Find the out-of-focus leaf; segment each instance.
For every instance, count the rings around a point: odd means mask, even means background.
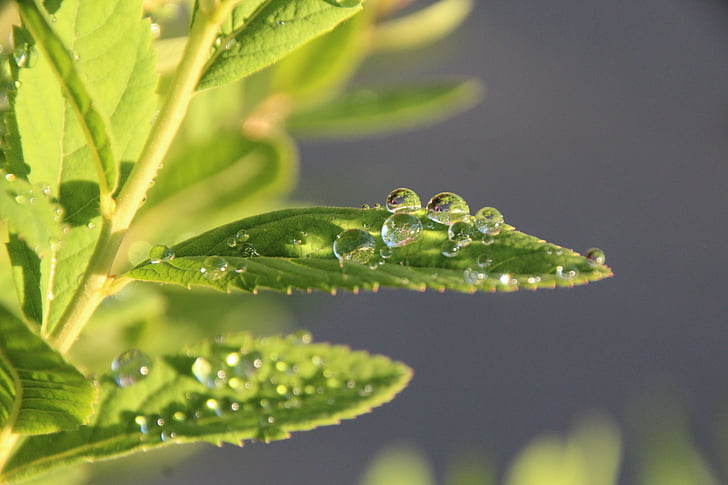
[[[0,308],[0,400],[0,430],[7,428],[18,434],[31,434],[50,433],[62,430],[76,429],[89,419],[96,396],[96,389],[90,380],[85,379],[83,375],[46,344],[40,337],[33,333],[18,319],[4,308]]]
[[[360,481],[360,485],[435,485],[434,474],[426,457],[420,451],[409,445],[390,445],[379,451],[367,467]]]
[[[397,88],[367,89],[343,94],[320,104],[296,111],[286,120],[286,125],[294,134],[309,137],[338,137],[342,136],[357,137],[364,135],[383,134],[398,130],[411,128],[436,121],[468,108],[477,102],[481,95],[482,89],[478,81],[468,80]]]
[[[149,375],[125,387],[117,387],[111,374],[101,378],[102,395],[99,409],[89,424],[77,430],[27,438],[11,458],[1,475],[1,480],[15,480],[46,472],[58,466],[113,457],[173,444],[204,441],[219,444],[226,442],[237,444],[250,439],[268,441],[286,438],[289,433],[337,423],[342,419],[353,418],[392,399],[409,381],[412,371],[403,364],[378,356],[325,344],[310,344],[310,336],[273,337],[257,340],[239,333],[212,344],[199,344],[186,352],[145,362]]]
[[[506,225],[499,235],[458,248],[451,258],[443,254],[443,245],[451,249],[452,242],[448,237],[448,226],[429,221],[421,209],[413,218],[421,224],[420,236],[408,245],[393,248],[385,260],[379,253],[387,249],[380,236],[382,225],[392,213],[381,209],[308,208],[285,210],[259,215],[220,227],[174,246],[174,258],[154,263],[144,262],[125,275],[135,279],[179,284],[185,286],[202,285],[225,290],[235,288],[254,292],[260,288],[284,291],[316,289],[333,292],[338,288],[353,290],[375,290],[380,286],[421,290],[430,288],[442,291],[448,289],[465,292],[549,288],[560,286],[570,287],[611,276],[611,270],[603,264],[594,264],[578,253],[549,244],[540,239],[517,231]],[[369,235],[366,249],[356,256],[363,263],[337,260],[332,248],[339,234],[348,229],[356,229]]]
[[[208,62],[198,85],[198,89],[205,89],[231,82],[249,75],[279,60],[298,47],[332,29],[341,22],[347,19],[361,10],[361,5],[346,7],[322,0],[256,0],[243,2],[233,12],[230,18],[222,27],[222,35],[219,45]]]
[[[475,4],[474,0],[440,0],[440,1],[409,15],[383,22],[377,26],[372,36],[372,48],[376,51],[396,51],[407,50],[423,46],[437,41],[448,35],[459,27],[473,9]]]

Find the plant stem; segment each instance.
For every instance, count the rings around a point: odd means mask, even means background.
[[[182,122],[222,22],[239,2],[231,0],[218,4],[210,13],[199,9],[192,25],[184,53],[157,119],[139,159],[135,165],[118,197],[114,213],[109,218],[105,217],[101,234],[82,281],[60,320],[49,336],[51,344],[63,354],[68,351],[102,300],[112,292],[111,288],[114,278],[109,272],[122,242],[160,167],[164,157]]]

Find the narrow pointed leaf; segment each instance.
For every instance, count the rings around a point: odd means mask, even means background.
[[[24,268],[36,258],[38,269],[34,285],[29,280],[17,281],[20,291],[34,286],[40,293],[42,313],[26,316],[43,324],[44,331],[51,331],[75,292],[100,233],[101,221],[99,210],[99,177],[93,147],[89,144],[88,131],[100,128],[78,114],[66,90],[82,89],[91,106],[104,120],[104,130],[119,161],[129,164],[137,159],[150,129],[155,103],[154,53],[151,48],[151,35],[148,19],[142,19],[142,0],[65,0],[50,19],[32,3],[24,2],[23,7],[30,13],[28,24],[41,31],[34,48],[24,30],[16,30],[16,44],[26,46],[36,59],[14,70],[17,92],[11,98],[13,111],[6,116],[6,162],[7,170],[19,177],[25,177],[35,187],[49,187],[52,200],[58,202],[65,212],[64,222],[66,226],[61,245],[48,257],[38,258],[31,248],[18,247],[11,257],[16,268]],[[70,77],[57,78],[58,65],[66,66],[67,56],[71,56]]]
[[[392,88],[368,89],[342,94],[323,103],[294,112],[286,121],[286,125],[293,134],[311,137],[327,137],[372,135],[410,128],[431,123],[469,108],[479,100],[482,89],[478,82],[471,80],[455,82],[448,82],[417,86]]]
[[[406,366],[383,357],[324,344],[310,344],[310,336],[272,337],[259,340],[241,334],[228,337],[221,343],[199,345],[183,354],[147,361],[148,376],[125,387],[118,387],[110,374],[101,378],[102,397],[99,409],[89,424],[76,431],[33,437],[26,440],[9,462],[0,480],[11,480],[29,477],[61,465],[112,457],[178,443],[206,441],[217,444],[225,442],[238,444],[251,439],[268,441],[286,438],[293,431],[307,430],[357,416],[392,399],[408,382],[411,372]]]
[[[125,275],[136,279],[180,284],[185,286],[202,285],[224,290],[236,288],[251,292],[261,288],[283,291],[316,289],[333,292],[338,288],[356,291],[360,289],[375,290],[381,286],[396,288],[450,290],[466,292],[548,288],[559,286],[570,287],[611,276],[611,270],[603,264],[595,264],[573,251],[549,244],[540,239],[517,231],[507,224],[498,236],[487,236],[486,242],[477,240],[461,248],[454,257],[446,257],[442,251],[450,245],[447,226],[429,221],[422,210],[419,215],[423,228],[420,237],[409,245],[393,248],[388,259],[380,258],[380,251],[388,251],[381,237],[380,229],[391,213],[381,209],[309,208],[284,210],[253,217],[220,227],[179,244],[173,248],[175,259],[156,263],[144,262]],[[370,232],[376,246],[370,253],[362,253],[365,265],[349,261],[338,262],[332,249],[338,234],[347,229],[358,229]],[[236,243],[236,236],[245,233],[244,241]]]
[[[423,46],[437,41],[451,33],[459,27],[474,7],[475,2],[471,0],[441,0],[409,15],[384,22],[378,25],[372,37],[372,48],[376,51],[394,51],[407,50]]]
[[[209,60],[198,85],[198,89],[205,89],[231,82],[249,75],[279,60],[298,47],[332,29],[338,24],[360,11],[362,6],[348,7],[338,6],[334,1],[316,0],[257,0],[243,3],[235,9],[228,22],[223,25],[223,36],[218,47]]]
[[[96,389],[91,381],[87,379],[35,334],[30,331],[23,323],[3,308],[0,308],[0,400],[0,429],[7,428],[18,434],[38,434],[75,429],[86,422],[92,412],[92,406],[96,398]]]

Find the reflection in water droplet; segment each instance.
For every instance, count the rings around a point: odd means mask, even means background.
[[[441,254],[446,257],[450,258],[455,257],[458,255],[461,248],[460,244],[454,241],[449,240],[444,242],[441,248]]]
[[[427,205],[427,213],[429,218],[434,221],[443,224],[449,225],[457,221],[466,220],[469,218],[469,208],[467,202],[460,196],[456,194],[448,192],[444,192],[436,195],[431,198]]]
[[[333,251],[341,265],[345,261],[368,265],[375,255],[376,244],[374,239],[368,232],[358,229],[348,229],[337,235],[333,245]]]
[[[380,249],[380,256],[385,259],[389,258],[392,256],[393,252],[392,248],[388,247],[385,247]]]
[[[415,211],[421,209],[421,200],[417,193],[410,189],[406,188],[397,188],[388,195],[386,199],[386,207],[390,212],[407,211]]]
[[[238,244],[238,240],[234,237],[231,237],[226,239],[226,245],[231,248],[233,248]]]
[[[406,213],[395,213],[386,219],[383,224],[381,230],[381,235],[384,242],[390,248],[406,246],[414,242],[421,236],[423,229],[422,223],[416,216]]]
[[[485,235],[489,235],[494,236],[500,233],[502,224],[504,220],[502,214],[497,209],[490,207],[483,207],[475,215],[473,219],[473,223],[478,230]]]
[[[461,246],[464,247],[470,244],[475,234],[475,229],[471,224],[465,221],[457,221],[448,226],[448,238],[452,241],[457,243]]]
[[[586,258],[592,263],[601,265],[606,263],[606,255],[601,249],[597,248],[590,248],[586,253]]]
[[[122,387],[126,387],[134,384],[148,375],[152,367],[152,360],[144,353],[135,349],[131,349],[121,353],[112,361],[111,366],[112,375],[118,386]]]
[[[208,256],[203,262],[200,271],[206,279],[213,281],[218,280],[224,276],[228,268],[228,263],[226,259],[220,256]]]
[[[170,261],[175,257],[175,253],[172,249],[165,245],[155,245],[150,249],[149,254],[149,259],[151,264]]]

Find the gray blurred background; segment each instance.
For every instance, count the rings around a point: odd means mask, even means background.
[[[728,3],[714,0],[574,1],[481,0],[464,27],[447,41],[412,55],[407,61],[384,58],[367,64],[359,85],[471,76],[484,80],[488,94],[479,106],[446,122],[419,131],[360,141],[302,143],[302,177],[294,198],[324,205],[353,206],[381,201],[396,186],[412,187],[425,199],[446,189],[463,195],[473,207],[496,205],[517,228],[581,252],[595,245],[604,249],[615,278],[571,290],[472,295],[381,291],[377,294],[292,296],[283,299],[297,310],[297,325],[312,330],[316,339],[344,344],[401,359],[416,370],[412,383],[397,399],[372,413],[341,425],[298,434],[284,442],[206,449],[198,461],[166,465],[162,458],[147,477],[148,483],[285,484],[356,484],[372,456],[389,442],[411,442],[425,452],[440,478],[449,459],[468,449],[490,457],[501,471],[531,438],[546,431],[566,432],[574,419],[596,409],[615,417],[624,431],[628,454],[634,447],[635,410],[675,401],[685,413],[700,449],[719,470],[721,423],[728,408],[728,306],[726,302],[728,215]],[[633,483],[632,459],[626,458],[622,483]]]

